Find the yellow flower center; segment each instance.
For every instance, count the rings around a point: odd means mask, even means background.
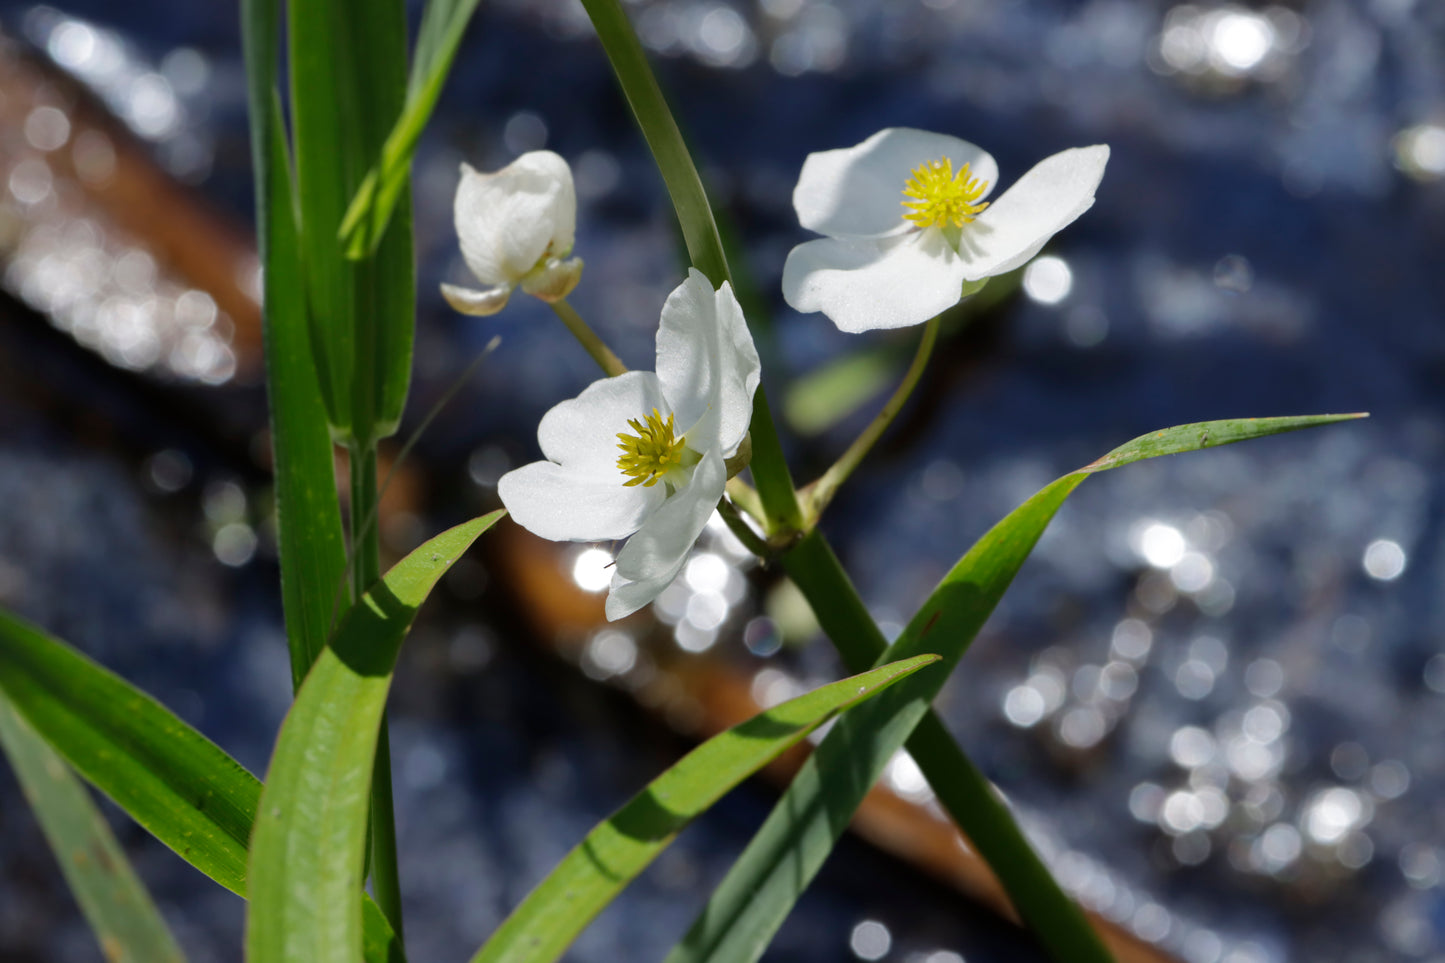
[[[950,158],[945,157],[936,162],[926,162],[912,171],[903,191],[904,196],[913,200],[903,200],[902,205],[910,209],[903,218],[921,227],[952,225],[957,228],[972,221],[989,203],[974,203],[987,190],[988,184],[970,176],[970,165],[965,163],[955,176]]]
[[[689,460],[685,457],[689,452],[682,438],[675,438],[674,416],[670,413],[664,421],[655,407],[653,412],[642,419],[630,419],[628,423],[636,434],[617,433],[621,443],[617,447],[624,453],[618,458],[617,467],[631,479],[623,484],[628,487],[640,485],[650,487],[670,472],[686,465]]]

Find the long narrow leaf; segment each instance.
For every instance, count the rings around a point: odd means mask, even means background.
[[[333,589],[343,577],[344,551],[331,441],[311,344],[286,136],[277,99],[278,14],[276,0],[243,0],[242,13],[256,201],[257,233],[265,280],[263,306],[264,338],[283,603],[294,688],[298,686],[324,645],[331,627]]]
[[[315,354],[321,386],[334,435],[366,445],[393,432],[404,404],[410,369],[414,307],[414,280],[409,193],[405,184],[399,189],[396,211],[373,256],[360,263],[346,259],[337,237],[346,207],[377,156],[402,108],[406,83],[406,23],[401,0],[297,0],[288,4],[289,66],[301,245]]]
[[[70,887],[96,935],[106,959],[115,963],[180,963],[185,958],[148,893],[130,865],[97,807],[68,767],[0,696],[0,742],[13,767],[26,797]]]
[[[0,612],[0,692],[39,735],[89,782],[112,799],[128,815],[193,866],[236,894],[246,896],[246,852],[262,784],[227,754],[148,695],[63,644],[7,613]],[[370,963],[397,963],[402,959],[385,918],[368,898],[366,913],[366,960]]]
[[[900,679],[939,659],[927,655],[895,663],[825,686],[770,709],[710,739],[684,757],[589,834],[515,910],[474,957],[471,963],[548,963],[561,955],[587,924],[693,820],[744,779],[752,775],[829,718],[868,699]]]
[[[352,961],[362,954],[362,890],[370,783],[378,732],[397,654],[416,611],[438,580],[482,532],[502,516],[500,510],[455,527],[423,544],[390,570],[345,616],[331,645],[322,653],[303,685],[278,737],[252,840],[250,864],[252,882],[247,931],[248,960],[252,963]]]
[[[819,868],[892,755],[904,744],[1064,500],[1090,473],[1148,458],[1354,418],[1355,414],[1210,422],[1176,428],[1135,439],[1088,466],[1052,482],[991,529],[952,568],[885,655],[894,660],[934,651],[943,658],[939,667],[917,675],[840,719],[808,761],[717,890],[682,942],[668,957],[668,963],[732,962],[756,960]],[[1059,960],[1080,959],[1069,952],[1051,947]],[[1102,954],[1083,959],[1108,960],[1107,951]]]
[[[366,175],[349,206],[339,232],[348,257],[359,259],[372,254],[383,235],[400,195],[406,186],[409,168],[421,134],[434,108],[466,28],[480,0],[430,0],[423,15],[412,66],[405,107],[382,147],[380,157]]]
[[[937,800],[996,875],[1021,917],[1059,961],[1108,960],[1098,934],[1076,904],[1060,889],[999,796],[990,789],[987,780],[966,755],[931,707],[905,744],[935,792]],[[889,645],[820,532],[813,531],[782,557],[785,568],[817,612],[822,628],[835,645],[850,671],[860,671],[878,660]]]

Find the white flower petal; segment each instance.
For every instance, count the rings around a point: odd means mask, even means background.
[[[792,249],[785,263],[782,284],[786,302],[800,312],[821,311],[845,332],[856,333],[869,330],[898,328],[922,323],[960,301],[965,266],[937,228],[930,228],[897,238],[848,240],[825,238],[807,242]]]
[[[553,540],[600,541],[624,538],[640,528],[663,500],[665,493],[660,486],[627,488],[620,484],[540,460],[504,474],[498,482],[498,493],[513,519],[534,534]]]
[[[621,486],[630,479],[617,468],[619,453],[617,434],[624,432],[632,433],[627,421],[643,418],[657,408],[665,419],[669,410],[657,377],[652,371],[630,371],[615,377],[602,379],[591,384],[577,397],[557,404],[544,415],[538,429],[539,443],[545,458],[575,472],[585,473],[599,482]]]
[[[500,311],[508,302],[512,289],[511,285],[503,285],[481,290],[443,283],[439,287],[445,300],[458,312],[472,316],[490,316]]]
[[[1020,266],[1034,256],[1053,235],[1073,221],[1091,207],[1109,155],[1107,144],[1066,150],[1043,160],[1022,177],[973,221],[962,229],[959,249],[965,264],[965,278],[972,280],[999,275]]]
[[[720,451],[714,449],[704,453],[688,485],[667,499],[642,525],[617,555],[616,574],[629,581],[655,581],[670,573],[674,575],[703,529],[722,496],[726,480],[726,470]]]
[[[479,173],[464,163],[454,205],[455,220],[463,256],[472,271],[485,285],[515,284],[521,280],[551,248],[550,255],[565,256],[574,244],[576,203],[571,171],[564,159],[549,151],[528,152],[503,169],[491,174]]]
[[[687,432],[690,447],[697,450],[719,444],[725,457],[731,456],[748,430],[752,412],[752,399],[760,380],[760,361],[741,309],[728,282],[715,292],[709,280],[697,269],[690,269],[688,278],[670,294],[663,307],[657,338],[657,376],[676,416],[679,432]]]
[[[629,580],[614,572],[605,604],[605,616],[610,621],[615,621],[639,610],[656,599],[676,577],[682,566],[680,561],[678,566],[661,577],[639,581]]]
[[[909,128],[887,128],[853,147],[814,153],[807,156],[792,198],[801,226],[828,236],[879,236],[897,232],[910,225],[904,220],[903,191],[913,170],[924,163],[950,158],[956,171],[965,163],[971,164],[971,174],[987,184],[983,197],[999,178],[994,158],[977,146],[956,137]]]
[[[536,269],[523,280],[521,286],[525,292],[550,304],[565,298],[579,283],[584,264],[582,258],[561,259],[553,257],[548,259],[542,267]]]

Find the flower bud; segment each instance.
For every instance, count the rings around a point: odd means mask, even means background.
[[[574,288],[581,274],[581,259],[565,260],[571,252],[575,237],[576,199],[571,170],[563,158],[550,151],[530,151],[499,171],[483,174],[463,163],[454,206],[455,222],[464,261],[485,288],[481,290],[443,284],[442,295],[461,313],[485,316],[501,310],[516,286],[547,301],[559,300]]]

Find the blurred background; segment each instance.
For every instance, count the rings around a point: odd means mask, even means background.
[[[1057,875],[1134,959],[1218,963],[1445,960],[1445,628],[1441,402],[1445,377],[1445,7],[1431,0],[1311,0],[1272,6],[1120,0],[639,0],[628,4],[730,233],[770,392],[800,482],[818,474],[869,419],[908,361],[917,332],[852,337],[782,306],[778,284],[786,251],[802,240],[789,195],[807,152],[854,144],[883,126],[916,126],[969,138],[998,157],[1002,188],[1055,150],[1103,141],[1114,151],[1095,206],[1031,265],[952,313],[926,379],[881,448],[842,492],[824,524],[878,619],[896,632],[944,571],[991,524],[1053,478],[1150,429],[1209,418],[1370,410],[1371,420],[1134,466],[1092,479],[1067,503],[945,692],[939,707],[966,749],[1007,795]],[[165,0],[37,6],[5,1],[0,22],[0,600],[151,692],[260,775],[289,699],[270,497],[238,12],[230,6]],[[464,959],[577,838],[700,737],[842,672],[798,594],[717,527],[651,612],[608,626],[600,611],[612,546],[553,545],[503,525],[450,574],[404,650],[393,696],[392,739],[412,959]],[[446,525],[493,507],[498,476],[536,456],[536,419],[597,376],[545,307],[521,297],[492,320],[454,316],[435,293],[438,281],[466,282],[449,210],[461,160],[487,170],[544,145],[574,165],[585,278],[571,300],[631,366],[650,367],[658,308],[683,271],[673,215],[580,6],[572,0],[495,0],[481,5],[414,167],[420,307],[408,432],[495,334],[503,343],[420,440],[386,498],[385,548],[395,556]],[[1041,959],[1030,939],[997,915],[998,890],[940,818],[916,766],[901,754],[766,958],[951,963]],[[695,824],[576,944],[576,961],[662,958],[770,807],[776,786],[758,779]],[[7,769],[0,777],[0,957],[17,962],[100,959]],[[244,907],[120,817],[117,829],[193,961],[237,959]]]

